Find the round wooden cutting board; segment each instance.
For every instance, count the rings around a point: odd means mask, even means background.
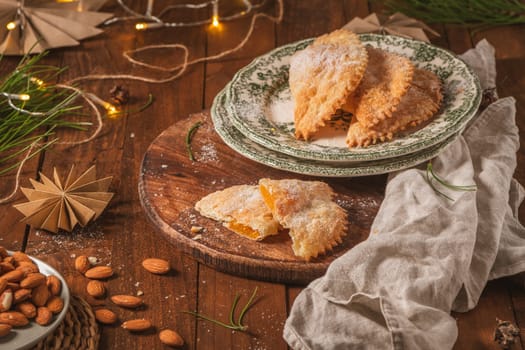
[[[165,236],[179,249],[192,256],[197,260],[220,271],[250,278],[282,283],[305,284],[323,275],[332,261],[366,238],[383,197],[386,176],[377,176],[358,178],[323,178],[304,176],[271,168],[248,159],[229,148],[216,133],[208,112],[192,115],[170,127],[156,138],[145,153],[139,178],[139,194],[143,209],[160,234]],[[234,185],[247,184],[257,184],[259,179],[265,177],[274,179],[293,178],[324,181],[331,185],[337,195],[336,200],[348,213],[349,222],[347,235],[342,243],[329,253],[307,262],[293,255],[291,240],[286,231],[257,243],[227,230],[219,223],[200,215],[194,208],[194,204],[205,195]],[[194,135],[191,144],[196,161],[189,160],[185,139],[188,131],[198,120],[203,122]],[[193,226],[204,227],[201,233],[190,232]]]

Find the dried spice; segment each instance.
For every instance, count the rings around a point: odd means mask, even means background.
[[[128,103],[130,95],[128,90],[118,85],[115,86],[110,89],[110,95],[113,101],[118,104],[120,105],[124,105]]]
[[[494,334],[494,340],[500,345],[502,349],[510,349],[512,345],[516,342],[516,337],[520,336],[520,329],[513,324],[512,322],[508,321],[503,321],[497,318],[496,319],[497,325]]]

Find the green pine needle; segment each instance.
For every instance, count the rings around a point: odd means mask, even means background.
[[[513,24],[525,23],[525,3],[518,0],[385,0],[383,1],[387,11],[391,13],[397,12],[401,12],[408,16],[416,18],[428,23],[459,24],[465,25],[471,27],[488,27]]]
[[[53,144],[57,139],[53,135],[56,128],[69,128],[77,130],[83,130],[92,123],[71,121],[68,117],[79,114],[83,106],[74,104],[78,96],[77,92],[57,87],[55,83],[60,75],[65,69],[39,63],[46,53],[38,55],[23,57],[15,70],[0,79],[0,92],[11,94],[26,94],[30,96],[30,100],[22,101],[0,96],[0,175],[6,174],[20,164],[20,157],[27,152],[32,144],[36,142],[38,145],[28,157],[32,157]],[[37,83],[44,81],[44,85]],[[16,107],[12,107],[10,103]]]
[[[457,185],[451,184],[445,180],[435,173],[433,169],[432,163],[430,160],[427,165],[427,169],[426,176],[427,181],[435,192],[447,199],[453,201],[451,197],[442,192],[443,191],[438,190],[434,183],[434,180],[444,187],[456,191],[476,191],[477,189],[476,185]]]
[[[229,323],[227,323],[217,320],[205,315],[196,312],[190,311],[183,311],[183,312],[194,316],[201,319],[208,321],[225,328],[240,331],[245,331],[249,328],[242,323],[245,315],[248,310],[252,305],[258,289],[256,286],[254,290],[248,301],[243,308],[240,313],[237,321],[234,320],[235,311],[238,304],[240,297],[239,293],[236,295],[232,304],[229,315]]]

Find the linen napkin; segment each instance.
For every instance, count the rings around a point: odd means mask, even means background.
[[[407,169],[390,175],[386,189],[385,198],[373,223],[369,238],[333,262],[324,276],[314,281],[297,296],[282,334],[292,349],[451,349],[457,338],[457,325],[449,312],[469,310],[476,305],[483,289],[489,279],[515,274],[525,270],[525,229],[518,221],[517,210],[524,197],[523,187],[512,178],[516,165],[516,152],[519,148],[518,130],[515,123],[515,101],[511,96],[497,100],[480,113],[457,140],[443,150],[432,162],[434,171],[452,185],[476,185],[477,191],[454,191],[439,187],[451,200],[437,193],[428,182],[425,167]],[[484,90],[495,91],[495,67],[494,48],[485,40],[461,56],[478,75]]]

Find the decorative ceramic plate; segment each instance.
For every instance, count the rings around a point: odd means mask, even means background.
[[[215,129],[219,135],[229,147],[248,158],[271,167],[287,171],[308,175],[328,177],[352,177],[383,174],[412,167],[434,157],[447,145],[455,139],[455,134],[442,142],[417,152],[403,156],[394,158],[363,162],[344,163],[324,162],[298,158],[266,148],[248,138],[235,127],[232,122],[226,107],[228,103],[226,91],[228,86],[216,96],[211,109],[211,115]]]
[[[38,266],[41,273],[45,275],[54,275],[58,277],[62,284],[62,288],[60,296],[64,302],[64,306],[62,310],[58,315],[54,315],[53,322],[46,326],[40,326],[33,320],[31,320],[29,325],[21,328],[13,328],[9,335],[0,338],[0,350],[17,350],[28,349],[34,346],[43,339],[53,332],[63,320],[68,310],[70,301],[70,296],[66,281],[64,279],[55,269],[38,259],[31,257],[34,263]],[[8,251],[11,256],[12,252]]]
[[[293,103],[288,83],[289,63],[290,58],[295,52],[303,49],[311,43],[313,39],[309,39],[282,46],[258,58],[236,73],[230,84],[227,107],[232,121],[236,128],[253,141],[269,149],[299,158],[335,162],[368,161],[402,156],[422,150],[440,143],[460,132],[477,111],[481,98],[479,82],[476,76],[463,61],[450,52],[419,41],[388,35],[364,34],[359,36],[365,44],[409,57],[416,66],[432,71],[442,80],[444,99],[440,110],[431,122],[413,132],[397,136],[393,140],[366,147],[348,148],[345,143],[346,130],[342,128],[336,133],[325,133],[315,140],[307,142],[294,138]],[[339,121],[346,118],[340,115]]]

